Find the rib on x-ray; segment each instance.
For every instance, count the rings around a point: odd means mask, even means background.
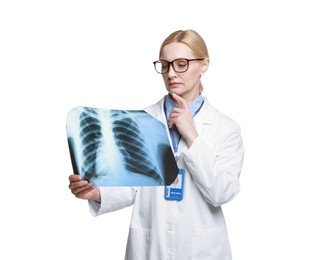
[[[85,180],[86,179],[94,178],[98,177],[96,173],[96,160],[97,154],[100,150],[102,139],[101,127],[100,122],[97,117],[97,112],[93,109],[89,108],[85,108],[85,110],[80,114],[79,119],[81,145],[81,148],[83,161],[82,162],[81,169],[84,175]]]
[[[170,185],[175,179],[178,172],[178,168],[171,149],[167,133],[166,128],[161,122],[142,110],[119,110],[103,109],[87,107],[77,107],[68,112],[67,123],[67,133],[72,165],[74,172],[98,186],[139,186]]]

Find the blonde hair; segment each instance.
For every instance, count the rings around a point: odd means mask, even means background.
[[[159,53],[159,58],[161,58],[162,50],[165,45],[175,42],[178,42],[186,44],[192,50],[194,55],[198,58],[209,58],[208,50],[206,44],[204,40],[196,31],[192,30],[179,30],[172,33],[165,39],[161,45]],[[203,86],[200,80],[199,91],[202,92],[203,90]]]

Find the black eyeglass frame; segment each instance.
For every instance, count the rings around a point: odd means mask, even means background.
[[[174,71],[178,73],[182,73],[186,72],[189,68],[189,62],[192,61],[205,60],[205,58],[188,59],[184,58],[180,58],[176,59],[170,62],[166,60],[158,60],[153,62],[156,72],[160,74],[165,74],[169,72],[170,66],[170,65],[172,66]],[[176,61],[180,61],[178,60],[182,60],[187,62],[187,67],[185,71],[178,71],[174,68],[174,64],[172,64]],[[158,71],[156,67],[156,63],[163,63],[161,62],[166,62],[168,64],[168,68],[166,72],[163,73]]]

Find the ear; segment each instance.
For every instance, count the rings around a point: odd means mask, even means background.
[[[209,58],[205,58],[201,64],[201,74],[199,75],[202,75],[208,70],[210,61]]]

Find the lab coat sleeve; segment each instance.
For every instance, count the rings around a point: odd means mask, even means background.
[[[239,191],[240,187],[239,179],[242,167],[244,155],[244,148],[241,135],[240,128],[234,121],[232,124],[228,124],[222,129],[214,130],[212,135],[202,135],[197,137],[189,149],[183,152],[183,157],[195,184],[198,188],[206,201],[216,207],[228,202],[234,198]]]
[[[137,189],[136,187],[99,187],[101,196],[101,203],[92,200],[88,200],[90,212],[93,216],[97,216],[102,214],[112,212],[133,205],[136,197]]]

